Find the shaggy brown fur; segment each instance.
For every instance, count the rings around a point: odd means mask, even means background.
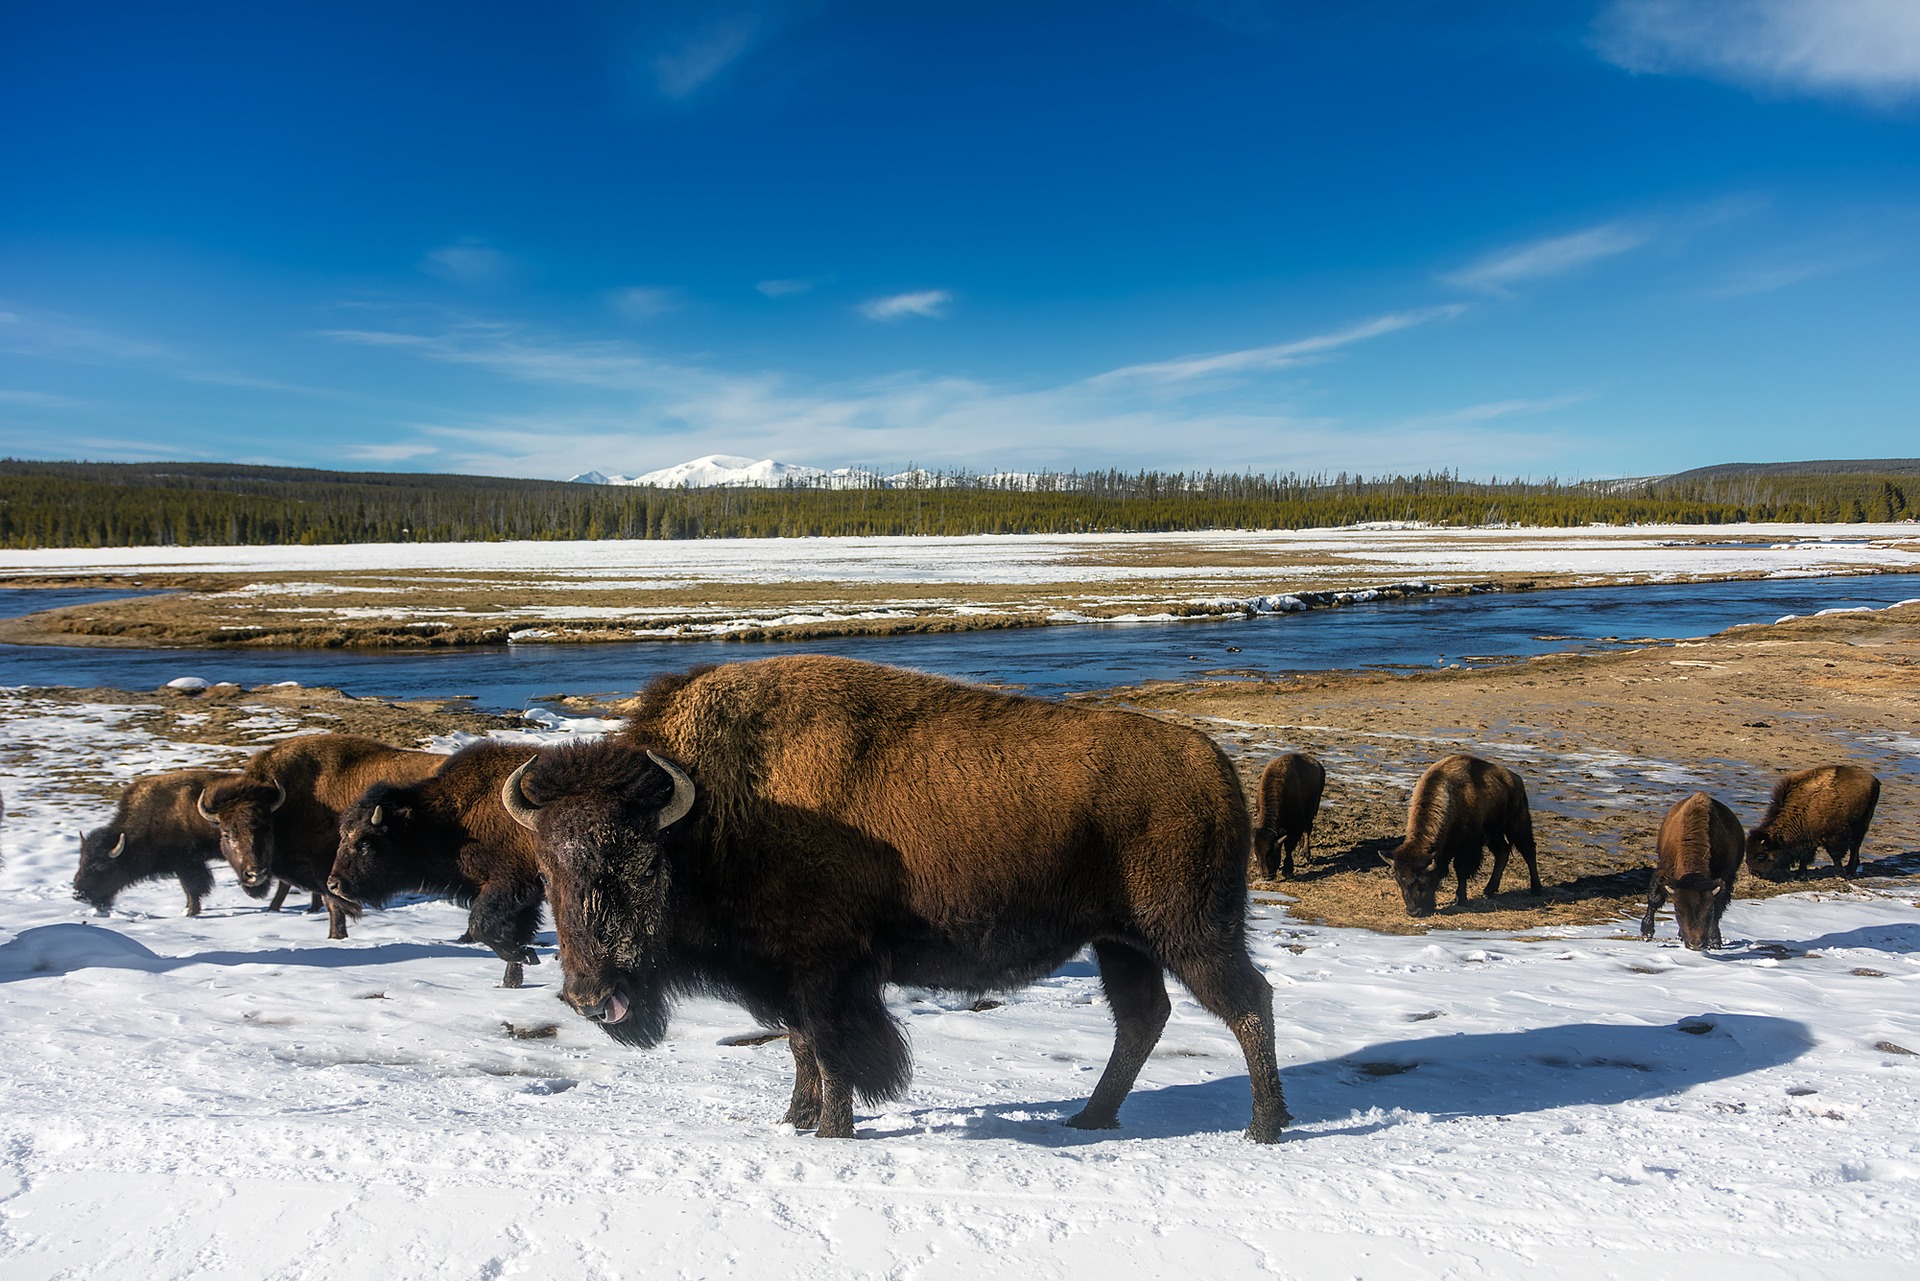
[[[1879,780],[1865,768],[1849,764],[1832,764],[1783,776],[1774,787],[1766,816],[1747,836],[1746,849],[1749,870],[1770,880],[1783,880],[1795,870],[1810,866],[1816,847],[1824,847],[1835,867],[1852,877],[1859,870],[1861,845],[1876,808],[1880,790]]]
[[[1314,758],[1300,753],[1289,753],[1267,764],[1259,784],[1258,809],[1253,837],[1253,850],[1265,877],[1272,879],[1277,868],[1282,876],[1293,877],[1296,848],[1305,857],[1312,849],[1312,830],[1324,789],[1325,771]],[[1276,862],[1276,844],[1282,857]]]
[[[73,880],[74,896],[105,913],[122,890],[141,881],[175,876],[186,897],[186,916],[197,916],[214,883],[208,864],[222,859],[218,830],[198,813],[194,803],[207,785],[238,776],[230,772],[192,769],[138,778],[123,790],[111,821],[83,836],[78,867]]]
[[[1730,899],[1744,850],[1743,830],[1732,810],[1703,792],[1696,792],[1673,805],[1662,820],[1657,839],[1657,865],[1650,877],[1648,904],[1641,923],[1642,938],[1652,938],[1656,915],[1670,891],[1674,900],[1675,917],[1683,943],[1690,950],[1702,951],[1723,946],[1719,924]]]
[[[502,986],[516,989],[523,981],[522,963],[538,964],[530,943],[541,924],[542,889],[533,835],[509,816],[501,803],[502,783],[535,753],[535,749],[482,741],[445,758],[433,776],[416,783],[376,783],[340,816],[338,848],[327,887],[334,895],[361,904],[379,904],[402,892],[419,891],[446,895],[471,908],[468,938],[490,946],[507,964]]]
[[[1519,848],[1529,870],[1531,893],[1541,893],[1531,819],[1524,784],[1511,769],[1465,754],[1452,754],[1431,765],[1418,780],[1409,803],[1406,836],[1389,858],[1409,915],[1418,918],[1434,913],[1438,887],[1451,866],[1456,876],[1455,906],[1465,905],[1470,879],[1478,872],[1484,848],[1492,848],[1495,862],[1486,890],[1488,898],[1498,894],[1511,848]]]
[[[1274,1059],[1271,989],[1247,955],[1244,937],[1249,829],[1245,801],[1230,762],[1201,734],[1140,715],[1051,704],[878,665],[824,656],[792,656],[724,666],[656,685],[620,740],[547,751],[521,778],[558,933],[567,1001],[621,1040],[649,1045],[663,1035],[672,993],[706,988],[736,999],[768,1024],[789,1026],[797,1078],[788,1120],[830,1138],[853,1134],[852,1099],[896,1096],[911,1074],[905,1041],[881,1000],[886,981],[978,992],[1025,984],[1049,973],[1091,942],[1116,1021],[1114,1054],[1075,1126],[1108,1128],[1171,1012],[1163,975],[1168,969],[1239,1038],[1255,1101],[1249,1136],[1271,1142],[1288,1120]],[[690,773],[697,798],[685,819],[657,830],[675,784],[648,749]]]
[[[441,754],[400,749],[355,735],[326,734],[294,738],[254,755],[240,775],[215,784],[202,793],[201,808],[218,825],[222,850],[250,895],[261,897],[273,876],[322,896],[329,915],[329,938],[346,938],[346,917],[358,914],[355,905],[325,891],[338,845],[338,816],[375,782],[413,782],[428,776],[447,758]]]

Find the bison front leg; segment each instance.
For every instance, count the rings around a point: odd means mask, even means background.
[[[344,904],[328,897],[325,902],[329,923],[328,939],[346,939],[348,935],[346,924],[348,913]]]
[[[1091,1098],[1081,1111],[1065,1123],[1083,1129],[1117,1128],[1119,1107],[1131,1089],[1140,1070],[1161,1035],[1171,1011],[1161,964],[1135,949],[1119,943],[1103,942],[1093,945],[1102,981],[1115,1024],[1115,1042],[1110,1058]]]
[[[783,1120],[797,1129],[813,1129],[819,1124],[822,1111],[822,1081],[819,1066],[811,1046],[802,1032],[790,1026],[787,1035],[794,1061],[795,1078],[790,1105]]]
[[[1652,872],[1650,876],[1649,894],[1647,907],[1641,921],[1641,938],[1650,940],[1655,932],[1656,914],[1667,899],[1667,890],[1660,880],[1657,872]]]
[[[881,996],[882,976],[875,962],[863,960],[830,977],[807,980],[793,1005],[800,1011],[797,1024],[818,1065],[822,1104],[815,1132],[819,1138],[853,1138],[852,1097],[856,1093],[869,1102],[895,1097],[905,1088],[911,1076],[911,1061],[902,1032],[888,1013]]]
[[[177,876],[185,896],[187,917],[196,917],[201,913],[203,900],[214,888],[214,878],[205,864],[196,862],[183,867]]]
[[[472,905],[467,933],[472,939],[488,946],[507,964],[501,984],[506,988],[519,988],[524,980],[522,964],[538,964],[539,960],[530,943],[540,924],[541,885],[536,881],[525,883],[489,884],[484,886]]]
[[[284,880],[277,882],[276,889],[266,910],[272,912],[278,912],[282,910],[283,905],[291,890],[291,884]]]

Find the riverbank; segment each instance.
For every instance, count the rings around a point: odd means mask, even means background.
[[[791,640],[838,636],[892,636],[1114,621],[1220,617],[1334,606],[1353,599],[1558,587],[1920,570],[1920,530],[1910,525],[1801,525],[1568,529],[1352,529],[1294,532],[893,539],[840,539],[116,549],[0,553],[0,585],[125,588],[165,594],[72,607],[0,622],[0,643],[109,646],[407,649],[653,640]]]

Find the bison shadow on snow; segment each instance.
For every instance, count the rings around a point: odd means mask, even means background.
[[[193,965],[271,964],[339,968],[387,964],[441,957],[475,958],[486,954],[471,947],[452,944],[388,943],[371,947],[350,948],[334,946],[265,949],[257,951],[208,951],[175,956],[157,954],[138,941],[111,929],[95,925],[65,923],[29,928],[0,947],[0,983],[60,975],[91,968],[113,968],[158,973]]]
[[[1681,1094],[1691,1088],[1794,1062],[1814,1046],[1811,1031],[1798,1021],[1762,1015],[1711,1013],[1665,1025],[1575,1023],[1504,1033],[1440,1035],[1378,1044],[1335,1058],[1282,1067],[1282,1079],[1296,1120],[1281,1136],[1282,1144],[1335,1135],[1364,1135],[1405,1122],[1399,1117],[1373,1117],[1372,1110],[1421,1114],[1435,1121],[1534,1113],[1575,1106],[1608,1106]],[[1120,1117],[1125,1138],[1168,1138],[1237,1130],[1243,1125],[1247,1080],[1237,1073],[1201,1083],[1135,1089]],[[943,1131],[957,1125],[963,1137],[1007,1139],[1060,1147],[1107,1141],[1110,1136],[1073,1130],[1044,1115],[1072,1113],[1079,1101],[995,1105],[953,1122],[935,1120],[927,1128]]]

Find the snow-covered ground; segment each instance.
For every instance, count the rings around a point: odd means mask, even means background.
[[[1389,528],[1179,534],[697,540],[634,540],[325,546],[115,548],[0,551],[0,578],[21,574],[148,573],[156,572],[309,573],[374,570],[537,575],[544,581],[575,576],[597,587],[664,588],[695,581],[1021,584],[1219,577],[1257,579],[1272,576],[1275,562],[1373,568],[1394,578],[1506,573],[1573,573],[1608,579],[1692,579],[1755,573],[1789,575],[1920,568],[1920,526],[1863,524],[1472,529]],[[1163,553],[1175,563],[1155,564]]]
[[[823,1143],[780,1126],[791,1070],[783,1043],[740,1044],[753,1025],[727,1004],[688,1001],[664,1046],[643,1053],[620,1048],[558,1003],[551,961],[508,992],[489,953],[455,943],[465,914],[433,901],[366,916],[346,942],[328,942],[323,919],[263,913],[227,883],[194,921],[170,883],[129,890],[111,918],[93,918],[67,895],[79,830],[110,809],[73,786],[210,759],[215,749],[157,741],[112,708],[28,703],[14,695],[0,722],[7,808],[0,890],[0,1275],[27,1278],[756,1277],[1514,1277],[1866,1278],[1904,1275],[1920,1248],[1920,983],[1920,909],[1913,893],[1831,892],[1732,905],[1723,954],[1681,951],[1668,918],[1652,946],[1601,928],[1542,937],[1447,934],[1402,938],[1296,925],[1270,905],[1254,910],[1253,946],[1276,991],[1281,1058],[1295,1126],[1270,1149],[1246,1143],[1247,1079],[1229,1033],[1176,990],[1175,1016],[1113,1133],[1065,1129],[1103,1064],[1111,1034],[1097,979],[1083,961],[985,1011],[938,993],[898,991],[892,1005],[911,1033],[918,1075],[905,1099],[858,1113],[859,1140]]]

